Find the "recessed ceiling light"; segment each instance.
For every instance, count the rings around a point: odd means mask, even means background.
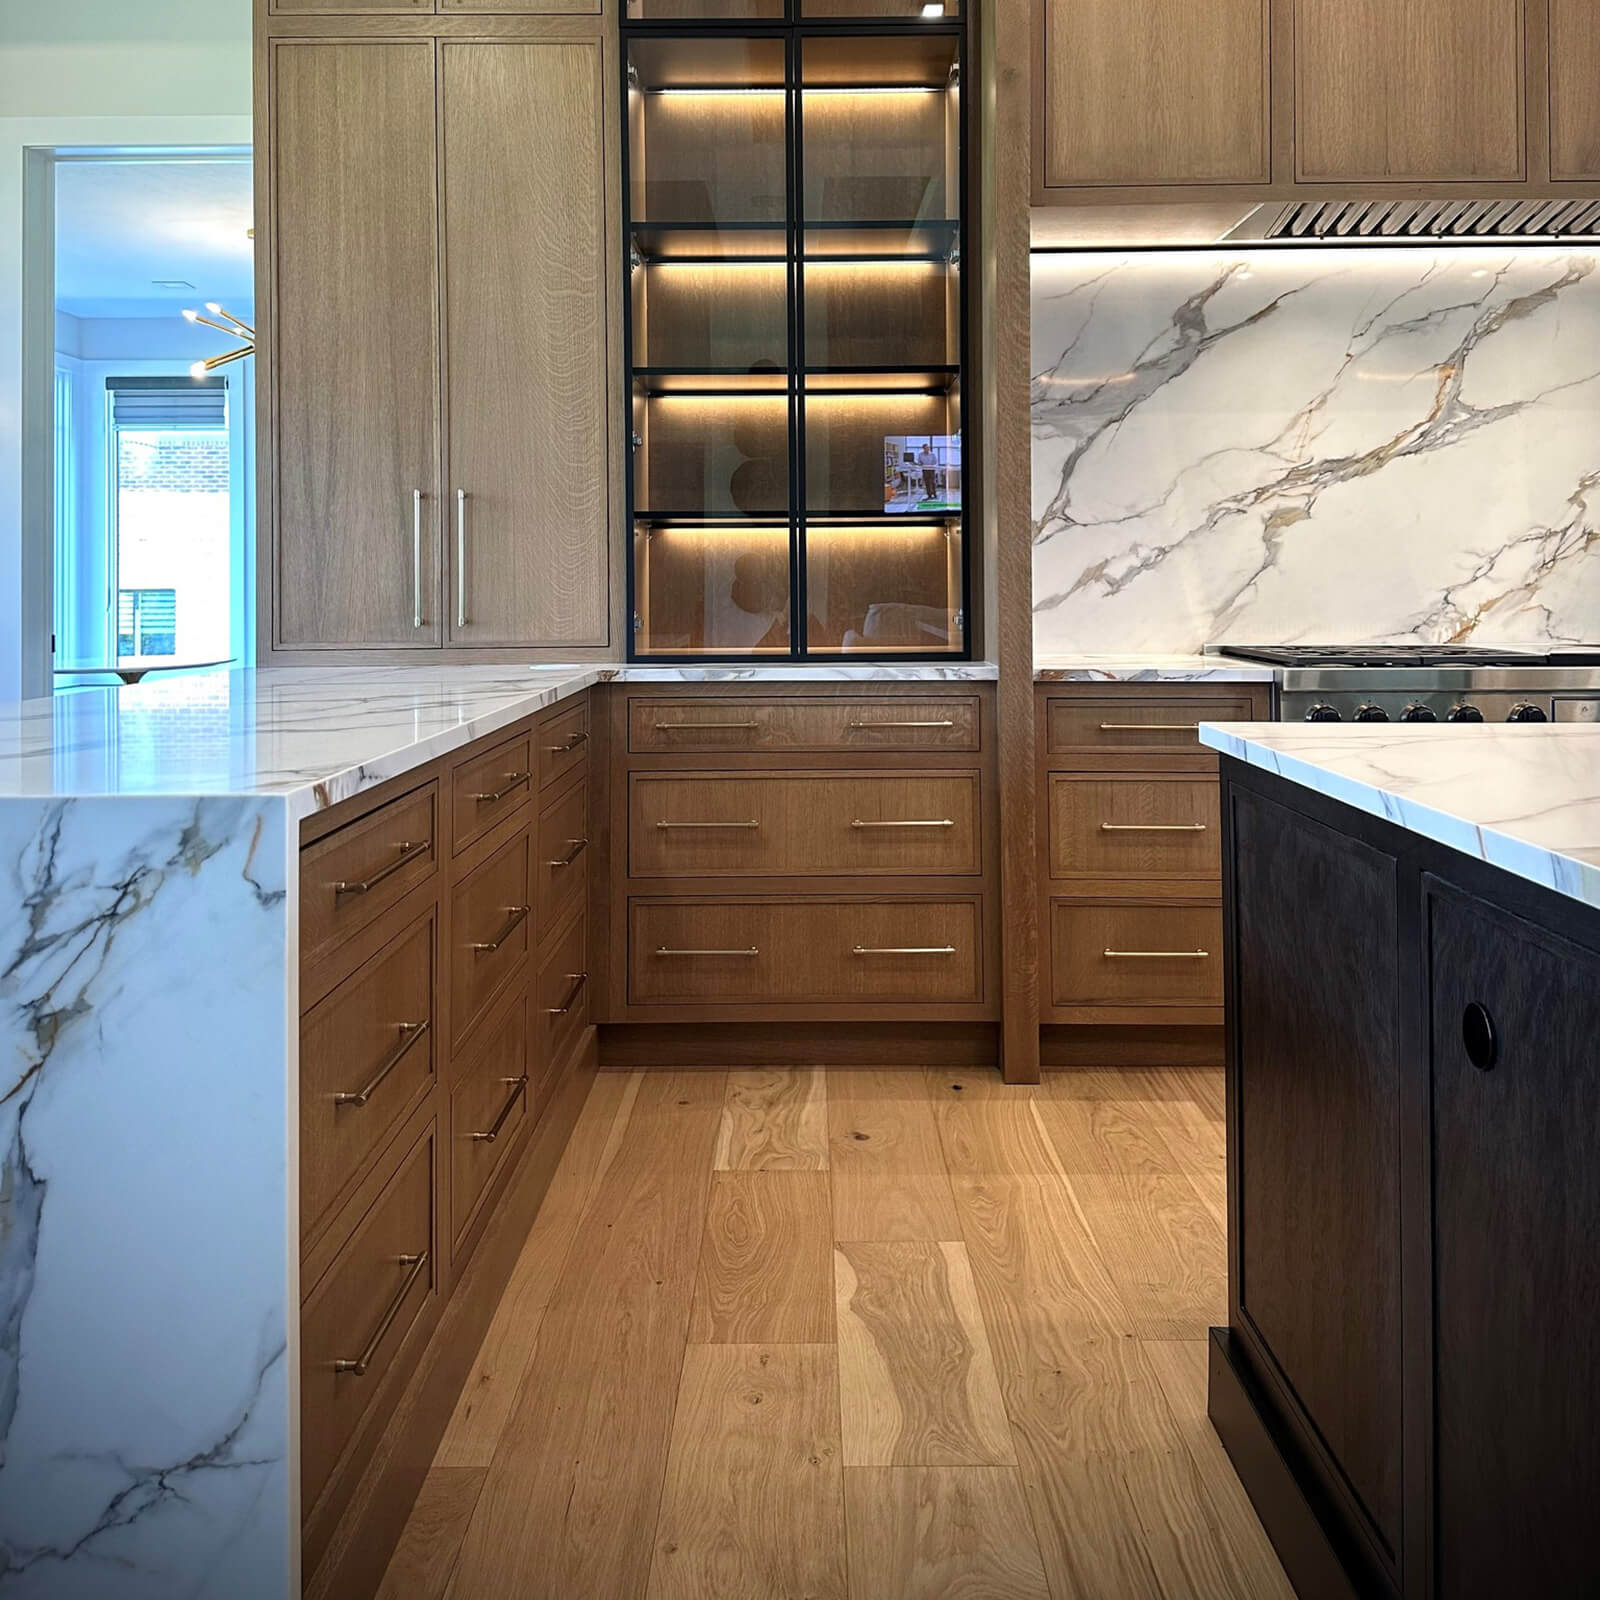
[[[196,285],[185,280],[152,280],[152,286],[158,289],[167,290],[193,290]]]

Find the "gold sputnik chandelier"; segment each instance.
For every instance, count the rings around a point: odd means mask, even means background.
[[[255,330],[215,302],[208,302],[205,309],[209,315],[187,308],[181,313],[188,322],[212,328],[240,341],[242,346],[194,363],[190,368],[191,376],[198,380],[206,377],[219,368],[255,354]]]

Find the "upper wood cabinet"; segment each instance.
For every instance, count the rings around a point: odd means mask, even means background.
[[[1042,0],[1037,48],[1043,68],[1037,88],[1035,159],[1044,187],[1266,183],[1269,177],[1269,0]]]
[[[1516,181],[1524,172],[1524,0],[1295,0],[1296,93],[1295,136],[1296,176],[1303,181]]]
[[[1550,0],[1549,86],[1551,133],[1551,174],[1555,180],[1600,180],[1600,95],[1595,92],[1600,79],[1600,7],[1591,0]]]
[[[315,15],[384,16],[424,14],[563,15],[601,15],[602,0],[498,0],[269,0],[268,14],[275,16]]]

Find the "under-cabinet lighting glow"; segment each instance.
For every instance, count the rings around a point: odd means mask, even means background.
[[[920,14],[922,18],[931,20],[941,18],[945,15],[945,8],[941,0],[929,0],[929,3],[923,5]]]
[[[931,85],[907,84],[903,85],[862,85],[856,86],[834,85],[802,85],[803,92],[808,96],[819,95],[862,96],[931,95],[944,93],[944,85]]]

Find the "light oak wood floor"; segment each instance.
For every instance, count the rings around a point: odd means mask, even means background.
[[[1205,1416],[1206,1327],[1226,1321],[1221,1074],[1189,1071],[1053,1073],[1040,1088],[1006,1088],[990,1073],[828,1070],[613,1074],[598,1078],[388,1572],[384,1600],[717,1600],[1141,1600],[1291,1596],[1289,1585]]]

